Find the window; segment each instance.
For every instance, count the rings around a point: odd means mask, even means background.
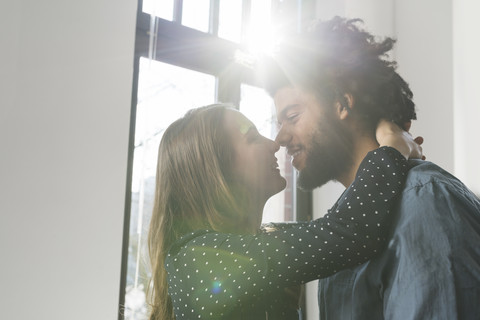
[[[169,124],[180,117],[189,109],[217,102],[231,103],[236,106],[255,123],[261,133],[273,139],[276,133],[273,101],[258,85],[250,69],[246,66],[235,62],[235,56],[240,52],[249,55],[245,50],[250,46],[250,51],[267,50],[274,31],[270,22],[284,20],[285,13],[298,12],[291,7],[297,8],[302,1],[293,0],[145,0],[140,2],[137,20],[135,77],[132,102],[132,120],[129,153],[129,179],[127,186],[119,319],[136,320],[148,319],[148,308],[146,304],[146,290],[150,276],[146,240],[153,203],[158,145],[164,131]],[[295,175],[284,150],[277,154],[282,173],[287,179],[287,189],[269,200],[264,211],[264,222],[275,221],[289,221],[297,219],[296,212],[300,205],[304,220],[309,215],[310,195],[296,194]],[[267,38],[254,37],[262,34]],[[297,20],[299,15],[293,14]]]
[[[261,134],[274,140],[276,133],[276,121],[274,115],[274,104],[272,99],[263,89],[242,83],[241,88],[241,98],[239,106],[239,110],[247,117],[253,121]],[[283,147],[277,154],[278,161],[282,176],[286,178],[288,182],[285,190],[270,198],[265,205],[263,216],[263,222],[271,222],[292,221],[296,220],[296,211],[293,205],[296,193],[294,188],[291,187],[295,185],[292,165],[288,162],[289,157],[286,153]]]
[[[215,97],[215,80],[213,76],[152,60],[140,57],[139,66],[138,91],[135,132],[135,140],[131,186],[130,222],[128,256],[128,267],[126,283],[125,319],[146,319],[145,290],[148,285],[149,276],[145,259],[146,255],[145,238],[153,205],[153,193],[155,189],[155,176],[158,147],[164,131],[169,124],[184,114],[187,110],[200,105],[213,104]]]
[[[219,21],[218,36],[224,39],[239,43],[241,41],[242,21],[242,0],[232,0],[228,1],[221,1],[219,11]]]
[[[183,0],[182,15],[182,25],[199,30],[199,31],[208,32],[209,30],[209,18],[210,0]]]

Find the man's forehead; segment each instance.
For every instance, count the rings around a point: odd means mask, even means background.
[[[300,94],[300,89],[296,87],[290,86],[286,86],[288,87],[283,87],[277,90],[274,96],[275,105],[280,104],[282,105],[290,103],[298,99]]]
[[[284,114],[284,113],[293,108],[299,105],[303,104],[305,98],[305,94],[303,90],[297,87],[284,87],[276,91],[274,98],[275,107],[276,107],[277,118],[281,118]]]

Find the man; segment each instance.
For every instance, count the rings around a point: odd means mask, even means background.
[[[293,164],[299,171],[298,186],[310,190],[336,179],[348,188],[354,179],[358,167],[365,154],[378,146],[375,137],[375,128],[381,117],[402,125],[416,118],[411,92],[408,85],[396,71],[396,63],[388,60],[387,52],[394,46],[394,40],[387,38],[380,42],[359,27],[360,21],[337,18],[315,25],[312,30],[279,49],[276,62],[268,67],[267,89],[274,98],[280,128],[276,140],[289,151]],[[413,159],[405,187],[392,214],[393,225],[389,244],[385,251],[372,260],[358,267],[319,281],[318,295],[321,319],[356,319],[361,320],[384,319],[480,319],[480,201],[459,180],[431,162]],[[341,196],[332,210],[344,200]],[[377,200],[371,196],[365,202]]]

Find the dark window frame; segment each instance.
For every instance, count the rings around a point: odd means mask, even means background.
[[[142,11],[143,1],[138,0],[133,76],[127,167],[127,175],[125,197],[125,207],[122,248],[118,320],[124,320],[124,311],[128,265],[128,258],[131,200],[131,186],[132,182],[136,113],[140,57],[148,58],[181,67],[212,75],[217,78],[217,100],[238,106],[240,102],[240,88],[243,83],[259,87],[258,81],[250,68],[234,62],[235,53],[247,51],[242,45],[218,37],[219,9],[220,0],[210,0],[210,17],[209,34],[181,25],[181,20],[183,0],[174,0],[174,7],[173,22],[158,17],[154,17]],[[298,221],[312,220],[312,192],[296,191],[296,209]],[[304,20],[312,17],[301,17],[301,12],[313,14],[313,6],[316,0],[272,0],[273,4],[294,7],[298,10],[296,20]],[[246,25],[250,19],[249,14],[252,0],[243,0],[243,7],[242,24]],[[151,30],[154,30],[153,47],[151,49]],[[242,30],[241,40],[245,40],[245,34]]]

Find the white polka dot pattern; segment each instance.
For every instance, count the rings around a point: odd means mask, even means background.
[[[275,224],[277,230],[270,232],[262,232],[256,235],[223,234],[206,230],[201,230],[185,236],[172,247],[166,259],[166,269],[168,273],[169,292],[177,319],[264,319],[267,311],[269,319],[291,319],[296,312],[280,301],[284,288],[328,276],[340,270],[361,264],[376,254],[386,242],[389,220],[389,208],[395,195],[400,193],[407,171],[406,159],[393,148],[383,147],[369,153],[361,164],[355,180],[342,196],[341,204],[322,218],[309,222],[286,224]]]

